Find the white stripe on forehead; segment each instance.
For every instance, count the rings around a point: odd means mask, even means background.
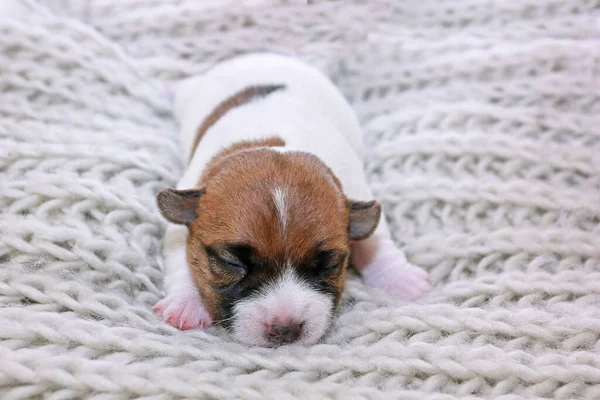
[[[286,229],[287,223],[287,214],[286,199],[287,191],[280,186],[276,186],[273,190],[272,195],[279,218],[280,225],[282,232]]]

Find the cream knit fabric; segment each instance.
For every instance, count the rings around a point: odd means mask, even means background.
[[[307,7],[300,1],[91,0],[5,1],[0,2],[0,399],[158,399],[185,398],[230,399],[435,399],[600,398],[600,6],[596,0],[317,1]],[[435,289],[418,303],[396,303],[372,291],[354,277],[348,284],[343,311],[322,344],[310,347],[246,348],[213,330],[181,332],[158,320],[150,308],[162,295],[160,241],[165,227],[153,203],[157,189],[174,185],[183,171],[175,123],[160,79],[176,79],[205,70],[219,60],[246,51],[267,49],[295,54],[327,71],[354,105],[364,127],[370,179],[390,221],[395,239],[404,246],[410,259],[430,271]]]

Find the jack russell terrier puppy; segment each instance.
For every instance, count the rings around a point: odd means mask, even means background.
[[[408,263],[404,254],[393,242],[380,206],[374,199],[363,170],[363,145],[358,121],[347,101],[331,82],[319,71],[291,57],[272,54],[250,54],[221,63],[203,75],[183,80],[176,89],[175,112],[181,127],[181,141],[188,168],[175,189],[164,189],[157,194],[158,209],[169,222],[164,242],[166,296],[154,308],[168,323],[181,329],[202,328],[218,321],[236,340],[249,345],[270,346],[290,342],[313,344],[324,335],[340,301],[349,262],[361,273],[366,283],[400,299],[415,299],[429,290],[428,273]]]

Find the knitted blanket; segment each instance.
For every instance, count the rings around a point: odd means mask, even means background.
[[[600,399],[600,5],[597,0],[425,0],[317,1],[305,6],[302,1],[216,0],[89,0],[3,0],[0,6],[0,399],[162,399],[185,398],[228,399],[550,399]],[[165,226],[154,204],[157,189],[174,185],[184,170],[169,98],[161,82],[202,72],[221,59],[252,50],[280,51],[296,55],[327,72],[353,104],[364,128],[369,179],[387,215],[396,241],[402,245],[411,261],[429,270],[435,289],[416,303],[398,303],[364,286],[355,275],[348,281],[341,313],[322,342],[312,347],[249,348],[236,343],[215,328],[181,332],[159,320],[150,309],[162,295],[161,239]]]

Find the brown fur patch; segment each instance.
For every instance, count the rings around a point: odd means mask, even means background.
[[[217,153],[212,159],[205,169],[198,184],[201,186],[206,182],[208,182],[215,173],[218,172],[220,165],[230,157],[243,151],[261,148],[262,147],[281,147],[285,146],[285,141],[276,135],[258,140],[249,140],[237,142],[228,147],[225,148]]]
[[[266,96],[274,92],[285,88],[285,86],[280,84],[278,85],[263,85],[251,86],[244,89],[227,98],[216,106],[204,120],[198,129],[194,142],[191,149],[190,158],[187,162],[190,162],[201,139],[210,128],[221,118],[232,109],[243,105],[255,100]]]
[[[201,179],[200,184],[206,191],[200,200],[196,219],[190,226],[187,250],[189,263],[195,280],[202,294],[206,307],[214,318],[219,318],[220,287],[229,284],[236,279],[231,272],[211,266],[205,250],[206,246],[218,246],[223,243],[243,243],[253,247],[261,258],[282,266],[288,262],[295,266],[305,263],[307,258],[319,248],[332,250],[341,254],[349,253],[349,239],[348,232],[349,210],[339,182],[328,168],[316,157],[306,153],[294,152],[282,154],[260,147],[279,146],[284,144],[280,138],[270,138],[262,141],[244,142],[233,145],[220,153],[211,161]],[[273,199],[273,191],[277,187],[285,192],[286,222],[285,230],[280,223],[280,217]],[[341,293],[346,275],[347,260],[343,260],[344,265],[326,279]]]

